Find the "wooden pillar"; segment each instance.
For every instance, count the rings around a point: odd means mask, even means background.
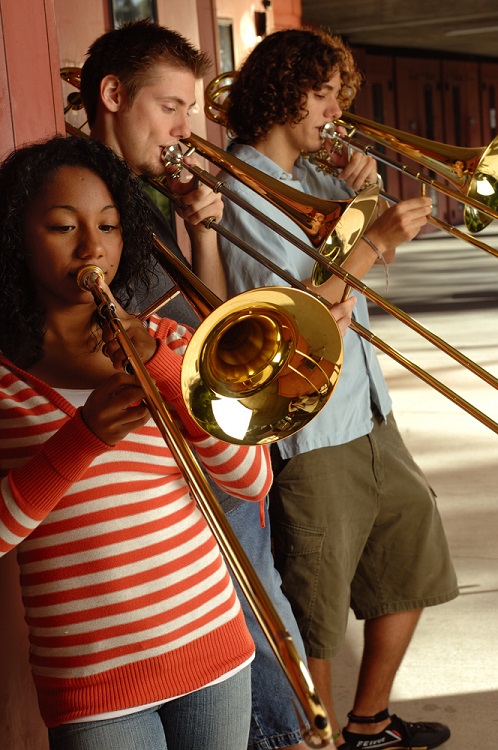
[[[52,135],[58,131],[64,133],[62,96],[59,75],[59,62],[53,2],[48,0],[0,0],[0,104],[0,157],[4,156],[15,146]]]
[[[14,550],[0,560],[0,599],[2,603],[2,615],[0,619],[0,733],[2,750],[48,750],[47,730],[39,714],[36,694],[28,661],[29,648],[27,627],[25,623],[19,583],[19,572]]]
[[[206,77],[204,84],[207,85],[213,78],[219,74],[219,46],[217,30],[217,23],[215,3],[211,0],[197,0],[197,7],[199,31],[199,47],[210,56],[213,62],[213,68]],[[223,149],[225,145],[225,135],[223,129],[217,124],[206,118],[206,136],[208,141]]]
[[[62,100],[54,9],[52,0],[0,0],[0,159],[5,157],[14,147],[64,131]],[[0,599],[2,603],[2,616],[0,620],[0,739],[2,750],[44,750],[48,748],[47,731],[39,715],[35,692],[28,663],[28,640],[20,594],[18,569],[14,551],[0,559]]]

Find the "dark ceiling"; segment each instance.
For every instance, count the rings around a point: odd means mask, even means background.
[[[454,0],[302,0],[302,11],[303,23],[310,21],[344,37],[351,45],[391,47],[398,49],[429,50],[456,55],[475,56],[498,59],[498,0],[475,0],[471,2]]]

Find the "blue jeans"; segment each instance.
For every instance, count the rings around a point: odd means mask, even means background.
[[[204,750],[211,748],[218,750],[246,750],[250,719],[250,668],[246,667],[231,678],[220,683],[197,691],[155,707],[119,718],[62,725],[49,731],[50,750]]]
[[[294,693],[263,632],[245,598],[235,581],[236,587],[249,630],[256,646],[256,657],[252,664],[252,715],[248,750],[271,750],[296,744],[302,740],[299,728],[299,723],[292,702]],[[259,504],[250,502],[242,502],[239,506],[226,512],[228,519],[277,611],[295,643],[301,657],[305,661],[304,647],[289,602],[282,593],[280,576],[274,566],[271,550],[270,526],[267,510],[265,508],[266,526],[262,530],[259,518]]]

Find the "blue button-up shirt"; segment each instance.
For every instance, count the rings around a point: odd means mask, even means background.
[[[283,458],[290,458],[301,453],[321,447],[342,444],[369,433],[372,428],[372,402],[385,418],[391,409],[391,400],[372,345],[349,329],[344,336],[344,362],[336,389],[326,405],[312,421],[294,435],[277,443]],[[314,263],[313,259],[277,234],[230,200],[226,200],[222,225],[300,281],[310,278]],[[252,147],[234,143],[229,150],[236,156],[252,166],[298,190],[321,198],[342,199],[351,197],[352,193],[338,180],[319,172],[306,160],[298,158],[293,175],[285,172],[275,163]],[[236,246],[220,236],[219,240],[227,277],[229,296],[257,287],[287,285],[282,279]],[[225,175],[224,181],[234,193],[249,201],[253,206],[277,222],[300,240],[309,244],[309,240],[295,222],[235,178]],[[357,301],[353,314],[354,319],[365,327],[370,328],[366,299],[361,293],[354,291]]]

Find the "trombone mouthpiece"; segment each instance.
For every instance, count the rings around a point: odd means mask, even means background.
[[[162,154],[162,159],[167,163],[177,164],[177,165],[181,163],[183,154],[181,148],[179,144],[175,144],[164,148]]]
[[[320,133],[322,138],[333,137],[335,136],[336,132],[336,127],[334,123],[335,122],[327,122],[322,128]]]
[[[161,156],[166,169],[175,168],[173,172],[168,175],[175,180],[179,178],[183,169],[182,159],[183,155],[182,150],[179,144],[173,144],[163,149]]]
[[[94,282],[99,278],[105,280],[104,272],[97,266],[93,265],[87,265],[80,269],[77,275],[76,281],[80,288],[84,290],[90,290]]]

